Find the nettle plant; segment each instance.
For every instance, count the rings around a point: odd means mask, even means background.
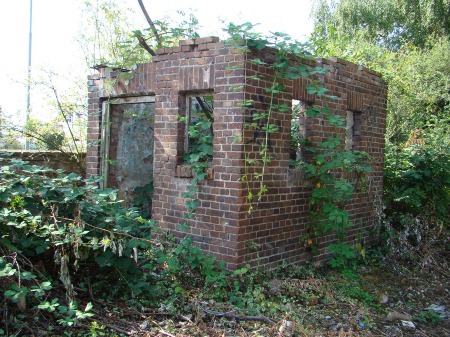
[[[302,158],[293,161],[292,165],[303,170],[306,178],[312,182],[314,187],[309,201],[310,207],[310,224],[309,232],[303,239],[314,248],[313,244],[320,237],[333,234],[337,240],[327,248],[334,256],[329,260],[332,267],[352,267],[356,258],[355,248],[346,242],[348,229],[354,226],[345,207],[355,191],[355,186],[345,178],[348,172],[356,172],[358,177],[362,177],[371,170],[367,163],[368,153],[346,149],[345,140],[340,135],[345,135],[346,119],[332,111],[329,107],[310,105],[305,112],[307,117],[320,118],[330,126],[336,129],[336,136],[329,136],[321,141],[313,143],[307,139],[302,142],[311,158],[306,161]],[[258,128],[262,140],[259,144],[259,157],[255,159],[252,154],[245,152],[245,170],[241,180],[247,184],[247,196],[250,213],[269,191],[265,182],[267,167],[274,159],[270,146],[270,136],[280,131],[274,119],[275,113],[294,114],[292,105],[277,104],[277,96],[287,91],[284,85],[286,79],[293,80],[301,78],[311,78],[310,84],[306,87],[308,94],[315,94],[318,98],[339,99],[327,93],[327,89],[312,78],[316,75],[324,75],[327,71],[321,67],[311,67],[304,60],[312,60],[313,56],[309,53],[307,44],[292,40],[287,34],[273,32],[271,36],[266,36],[253,32],[254,25],[247,23],[240,25],[229,24],[228,31],[231,37],[230,42],[233,46],[250,55],[251,51],[270,50],[272,56],[270,61],[257,58],[247,59],[250,63],[267,67],[273,71],[271,86],[264,88],[270,96],[268,108],[252,115],[252,121],[245,124],[243,132],[247,129],[254,130]],[[291,125],[291,144],[301,142],[297,138],[296,125]],[[242,102],[242,107],[253,107],[255,102],[250,100]],[[252,188],[257,181],[257,192]]]

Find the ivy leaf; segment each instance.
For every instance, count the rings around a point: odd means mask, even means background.
[[[15,268],[9,263],[5,265],[1,271],[0,269],[0,277],[8,277],[13,275],[17,272]]]

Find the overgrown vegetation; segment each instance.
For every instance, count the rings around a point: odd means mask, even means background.
[[[149,239],[157,233],[152,221],[142,218],[135,208],[123,208],[114,190],[99,190],[94,179],[82,180],[79,176],[32,165],[13,159],[0,169],[0,194],[1,208],[0,219],[1,281],[4,297],[5,310],[2,319],[8,329],[18,329],[14,324],[16,313],[30,311],[43,316],[47,320],[70,326],[77,325],[78,321],[91,316],[92,302],[79,310],[75,300],[78,292],[89,294],[92,299],[102,298],[106,300],[114,298],[132,299],[137,306],[142,300],[147,305],[158,306],[162,298],[166,298],[167,305],[181,305],[183,296],[192,287],[204,287],[206,292],[210,289],[213,297],[221,295],[224,285],[225,271],[217,266],[214,260],[204,255],[187,240],[177,243],[171,238],[157,240]],[[111,282],[115,285],[111,288],[107,284]],[[109,293],[103,294],[107,287]]]
[[[332,4],[318,0],[314,14],[315,29],[312,39],[314,51],[321,57],[340,57],[380,72],[388,84],[387,121],[385,159],[385,178],[384,193],[385,213],[383,237],[389,244],[394,261],[400,256],[412,262],[427,263],[439,245],[443,249],[449,227],[449,152],[450,136],[448,131],[450,99],[449,82],[450,74],[446,65],[449,61],[449,27],[447,19],[448,3],[440,0],[426,1],[365,1],[343,0]],[[419,262],[417,252],[422,256]]]
[[[174,237],[160,233],[153,221],[141,215],[137,208],[124,208],[114,189],[97,189],[98,181],[5,158],[0,170],[0,279],[3,309],[0,318],[0,336],[41,335],[116,336],[133,335],[148,336],[167,335],[314,336],[327,331],[355,336],[414,334],[417,330],[399,330],[400,321],[388,322],[389,315],[398,311],[415,324],[422,335],[448,335],[448,251],[449,196],[448,73],[445,67],[448,51],[448,39],[438,35],[449,31],[433,18],[442,16],[439,11],[428,17],[410,19],[399,4],[412,5],[412,1],[383,1],[382,5],[394,9],[394,20],[407,20],[400,28],[393,29],[390,21],[373,23],[382,16],[371,10],[376,2],[365,4],[343,0],[335,12],[318,12],[314,47],[320,55],[343,57],[383,72],[390,85],[389,114],[385,168],[385,218],[380,233],[383,245],[356,255],[358,248],[345,244],[346,229],[353,226],[342,206],[351,197],[354,187],[343,177],[330,174],[333,170],[355,170],[362,175],[369,171],[364,153],[346,150],[342,138],[332,137],[318,144],[302,143],[314,158],[310,163],[294,161],[293,166],[301,166],[313,183],[311,219],[316,225],[304,239],[308,243],[320,236],[334,234],[338,240],[329,249],[335,256],[329,261],[334,270],[282,265],[275,271],[242,268],[230,273],[222,265],[193,246],[188,238],[178,241]],[[272,86],[267,89],[272,98],[284,90],[281,79],[307,76],[323,71],[306,67],[300,62],[293,68],[287,57],[308,58],[307,46],[293,41],[286,35],[277,33],[267,38],[253,33],[251,24],[229,26],[233,42],[245,52],[249,48],[275,47],[275,63],[257,59],[250,61],[270,67],[275,71]],[[192,186],[185,195],[188,213],[192,215],[197,207],[196,183],[203,178],[212,152],[211,121],[199,102],[196,108],[203,118],[191,121],[189,129],[191,140],[185,159],[195,172]],[[265,169],[271,160],[268,141],[270,134],[278,131],[272,119],[273,113],[291,113],[291,107],[272,104],[254,117],[264,122],[264,135],[257,161],[246,156],[246,167],[260,167],[255,175],[245,174],[241,180],[249,182],[248,201],[256,207],[267,191],[264,181]],[[139,60],[140,51],[134,60],[130,55],[138,46],[151,48],[178,39],[187,32],[195,36],[195,20],[191,20],[186,29],[172,30],[161,23],[159,31],[169,33],[153,42],[154,30],[136,31],[123,47],[113,46],[112,54],[123,49],[121,64]],[[330,114],[329,109],[311,106],[305,111],[308,116],[321,117],[337,130],[344,126],[343,118]],[[326,91],[313,83],[307,90],[319,96],[327,95]],[[367,30],[350,30],[361,26],[360,17],[374,12],[365,23]],[[419,34],[408,40],[415,31],[409,28],[420,22]],[[212,99],[205,95],[201,100],[212,108]],[[359,6],[364,8],[351,15],[345,14]],[[355,272],[344,277],[340,272],[350,269]],[[258,188],[250,188],[250,181],[257,181]],[[115,8],[107,7],[112,19]],[[305,140],[292,139],[297,144]],[[249,123],[246,128],[258,127]]]
[[[221,334],[248,336],[314,335],[326,325],[332,331],[352,331],[355,336],[363,336],[384,328],[372,317],[389,313],[392,308],[381,305],[377,299],[379,292],[387,292],[393,303],[398,293],[391,288],[393,283],[381,266],[384,257],[369,252],[358,264],[359,275],[354,274],[352,279],[343,278],[341,274],[308,267],[282,265],[275,271],[251,270],[245,267],[229,273],[213,258],[207,256],[186,239],[179,242],[170,236],[162,236],[151,221],[140,216],[135,208],[124,208],[113,189],[99,190],[94,179],[84,180],[75,175],[35,166],[13,159],[0,168],[0,282],[3,295],[0,334],[6,336],[74,335],[83,336],[167,335],[173,334],[217,336]],[[401,302],[418,326],[445,329],[439,306],[425,307],[418,297],[408,297],[410,302]],[[387,283],[375,291],[366,283],[371,278],[378,278],[377,285]],[[442,291],[438,279],[431,279],[433,291]],[[376,270],[372,275],[367,266]],[[410,282],[407,274],[404,282]]]

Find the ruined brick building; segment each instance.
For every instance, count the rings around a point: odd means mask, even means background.
[[[292,117],[290,113],[278,113],[273,117],[279,131],[272,135],[270,150],[274,159],[268,167],[265,178],[268,192],[252,213],[248,212],[246,184],[240,180],[244,172],[244,151],[252,151],[253,143],[258,143],[258,134],[254,132],[243,132],[243,124],[251,118],[252,112],[267,108],[269,94],[263,89],[271,84],[271,70],[265,66],[248,63],[249,56],[213,37],[181,41],[178,47],[159,49],[152,63],[142,64],[132,72],[132,78],[119,78],[120,70],[99,68],[98,74],[89,77],[89,109],[87,175],[104,175],[104,186],[118,187],[125,199],[135,189],[153,181],[154,187],[152,214],[158,225],[178,235],[189,234],[199,247],[225,261],[230,270],[249,263],[271,268],[282,261],[289,263],[302,262],[308,257],[307,246],[299,239],[305,232],[308,221],[308,200],[311,190],[311,183],[303,177],[301,169],[290,167],[289,160],[292,155],[290,145]],[[349,147],[368,152],[372,169],[364,189],[359,189],[347,207],[356,227],[348,232],[350,243],[364,235],[377,223],[381,201],[384,137],[387,88],[378,73],[340,59],[318,59],[310,65],[324,67],[329,73],[316,77],[318,81],[340,100],[330,100],[306,93],[307,79],[285,80],[287,91],[278,97],[281,103],[327,106],[348,120],[347,131],[342,131]],[[179,229],[186,213],[184,193],[192,181],[191,169],[182,162],[188,137],[185,124],[178,116],[188,116],[192,97],[213,96],[213,153],[207,178],[200,182],[198,197],[199,205],[187,231],[180,234]],[[319,118],[303,118],[300,124],[305,137],[312,140],[320,140],[336,132]],[[321,239],[318,260],[325,256],[326,246],[333,238],[329,236]],[[242,102],[251,98],[257,103],[252,107],[242,107]]]

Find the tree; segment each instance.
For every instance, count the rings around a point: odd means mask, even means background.
[[[131,8],[124,7],[122,3],[116,0],[85,0],[82,6],[82,10],[86,23],[78,36],[77,40],[83,51],[87,70],[88,68],[98,65],[116,66],[122,68],[134,61],[144,60],[145,53],[140,53],[140,50],[133,44],[128,43],[132,38],[132,24],[131,19],[133,15]]]
[[[316,4],[314,13],[315,25],[319,32],[324,38],[328,33],[328,29],[332,27],[337,31],[339,35],[348,36],[359,34],[376,44],[395,50],[408,43],[422,48],[426,46],[430,37],[437,37],[450,36],[450,0],[444,0],[343,0],[336,2],[332,0],[330,4],[325,0],[319,0]]]
[[[445,22],[429,22],[431,14],[421,19],[420,24],[422,28],[415,31],[409,26],[413,19],[400,10],[411,7],[414,1],[403,0],[396,3],[390,0],[361,2],[352,0],[345,0],[330,6],[323,0],[317,5],[314,13],[315,27],[312,40],[315,51],[321,57],[340,57],[380,72],[388,84],[388,113],[386,139],[398,143],[406,142],[413,131],[420,128],[428,128],[441,123],[447,124],[450,105],[450,69],[446,66],[450,60],[450,51],[449,32],[445,31]],[[436,8],[433,14],[435,18],[444,13],[439,10],[439,1],[416,1],[420,10]],[[398,32],[392,28],[395,17],[402,18],[396,21],[398,26],[403,28]],[[426,40],[425,45],[418,44],[418,40]],[[373,5],[374,11],[369,13]],[[384,13],[392,13],[391,17]]]
[[[139,6],[145,17],[141,18],[135,14],[131,8],[124,7],[123,2],[115,0],[86,0],[83,5],[83,11],[87,24],[80,33],[78,41],[85,54],[86,65],[89,68],[99,64],[122,69],[131,69],[138,63],[150,62],[155,49],[160,47],[176,45],[180,39],[199,37],[196,33],[198,21],[193,14],[180,11],[168,18],[163,18],[159,20],[152,20],[142,1],[138,0]],[[149,27],[142,29],[146,21]]]
[[[426,238],[427,243],[434,243],[436,237],[443,236],[449,225],[448,208],[450,185],[449,175],[450,113],[450,41],[449,0],[342,0],[330,5],[325,1],[319,1],[314,12],[315,28],[312,39],[313,47],[320,57],[340,57],[380,72],[388,85],[384,199],[387,217],[386,226],[403,233],[407,237],[409,232],[414,232],[414,245],[420,243],[421,238]]]

